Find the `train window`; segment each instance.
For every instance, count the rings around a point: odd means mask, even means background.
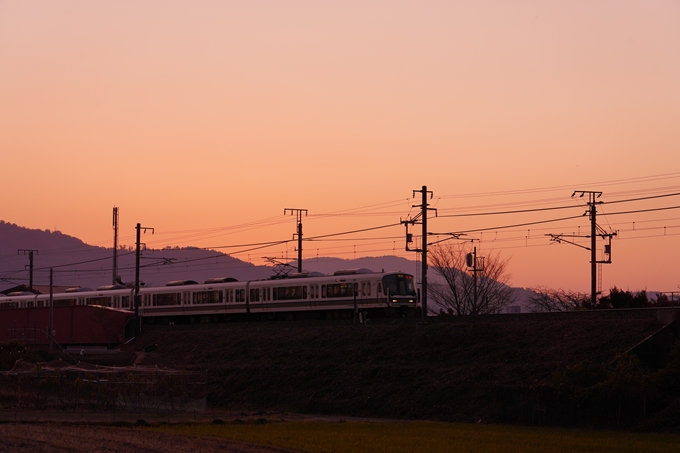
[[[154,306],[181,305],[181,293],[163,293],[159,294],[152,294],[152,305]]]
[[[235,290],[235,301],[238,302],[245,302],[245,289],[239,289]]]
[[[19,303],[17,302],[2,302],[4,303],[0,304],[0,308],[5,309],[19,308]]]
[[[223,295],[222,291],[205,291],[195,292],[193,295],[193,304],[209,304],[222,303],[223,299]]]
[[[54,307],[72,306],[77,305],[77,299],[54,299],[53,301]]]
[[[267,296],[266,298],[268,301],[271,300],[271,290],[270,288],[266,288],[266,292]]]
[[[122,296],[121,299],[121,308],[133,308],[131,307],[130,306],[130,297],[128,296]]]
[[[260,292],[259,288],[251,288],[250,291],[250,301],[253,302],[258,302],[260,299]]]
[[[413,278],[412,276],[405,274],[396,274],[383,277],[383,283],[390,296],[415,296],[416,293]]]
[[[274,300],[283,300],[306,299],[307,297],[307,286],[292,286],[290,287],[280,287],[274,289]]]
[[[361,295],[367,297],[371,295],[371,286],[370,281],[362,281],[361,284]]]
[[[94,297],[90,298],[86,298],[86,305],[92,305],[109,306],[110,304],[109,297]]]
[[[346,283],[339,283],[335,284],[326,285],[325,293],[325,297],[330,298],[353,297],[353,287],[356,292],[358,284]],[[322,286],[322,297],[324,297],[324,291]]]
[[[377,286],[377,290],[378,294],[382,293],[382,286],[381,282],[378,282]]]
[[[321,288],[321,296],[322,298],[326,298],[326,285],[322,285]]]

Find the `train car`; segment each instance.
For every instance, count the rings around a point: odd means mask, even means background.
[[[375,273],[364,269],[339,271],[329,276],[318,276],[306,274],[294,274],[284,278],[239,282],[233,280],[222,283],[216,279],[211,279],[202,284],[191,281],[170,282],[165,288],[145,288],[140,291],[141,299],[140,315],[148,322],[170,322],[187,320],[206,322],[211,320],[249,317],[258,318],[340,317],[350,317],[354,308],[378,316],[395,315],[402,316],[412,312],[416,304],[416,292],[413,276],[401,272]]]
[[[326,318],[351,317],[355,308],[372,316],[405,316],[414,311],[417,299],[413,275],[399,272],[373,272],[367,269],[340,270],[331,275],[309,274],[293,274],[285,278],[239,282],[232,278],[213,278],[201,283],[191,280],[173,281],[162,287],[141,288],[139,314],[147,323],[192,322],[205,322],[244,318],[260,319],[317,317]],[[98,287],[97,290],[75,289],[62,293],[52,294],[54,307],[94,305],[134,311],[134,290],[118,285]],[[0,309],[18,308],[49,307],[50,296],[46,294],[30,294],[0,297]]]

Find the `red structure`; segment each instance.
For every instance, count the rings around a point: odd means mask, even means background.
[[[53,311],[53,325],[55,342],[61,345],[102,345],[121,344],[124,340],[125,325],[130,318],[135,317],[131,311],[99,306],[89,305],[87,306],[77,306],[55,307]],[[13,340],[28,344],[49,344],[49,308],[19,308],[0,310],[0,340],[6,341]]]

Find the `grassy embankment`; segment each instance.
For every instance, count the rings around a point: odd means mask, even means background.
[[[629,453],[638,452],[680,452],[680,436],[655,434],[584,430],[504,426],[496,425],[471,425],[428,422],[393,423],[343,422],[283,422],[262,424],[188,425],[156,428],[160,431],[199,436],[221,437],[233,440],[285,448],[301,452],[335,452],[350,453],[359,452],[392,453],[411,452],[510,453],[515,452],[530,453],[593,452]]]

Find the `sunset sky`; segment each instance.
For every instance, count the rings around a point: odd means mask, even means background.
[[[58,230],[94,245],[112,246],[111,210],[120,207],[121,243],[133,246],[136,222],[156,229],[145,241],[149,247],[198,246],[234,253],[252,248],[248,244],[292,239],[296,218],[283,215],[284,208],[305,208],[304,236],[311,237],[394,224],[418,211],[412,191],[427,184],[440,217],[429,221],[429,231],[441,233],[467,231],[482,254],[495,249],[509,259],[513,286],[543,285],[589,291],[589,252],[569,244],[551,244],[547,233],[588,234],[588,216],[548,223],[526,224],[582,215],[586,209],[583,199],[570,197],[575,190],[602,191],[601,227],[620,232],[613,244],[613,263],[604,267],[602,288],[679,290],[680,209],[619,213],[680,206],[680,195],[607,205],[614,201],[680,193],[680,1],[316,1],[0,1],[0,154],[3,166],[0,219],[30,228]],[[359,257],[392,254],[416,258],[404,250],[403,225],[304,243],[305,256]],[[233,255],[260,265],[263,256],[296,257],[294,242]],[[575,205],[561,210],[461,217],[452,215],[521,210]]]

